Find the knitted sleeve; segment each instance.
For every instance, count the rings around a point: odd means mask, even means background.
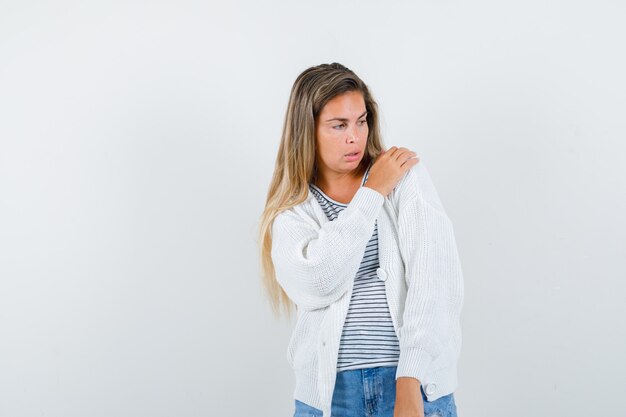
[[[358,269],[366,247],[375,227],[375,221],[384,202],[384,196],[377,191],[366,186],[361,186],[347,207],[332,221],[324,222],[321,227],[303,216],[300,211],[291,208],[280,213],[274,220],[272,227],[272,244],[271,255],[275,270],[277,281],[291,299],[302,309],[311,310],[325,307],[337,300],[346,292]]]
[[[433,360],[441,354],[453,331],[454,323],[458,320],[463,299],[463,277],[452,224],[443,207],[424,163],[420,162],[409,170],[403,189],[399,190],[398,227],[400,249],[405,266],[405,278],[407,282],[407,292],[402,325],[399,331],[400,354],[396,377],[407,376],[423,381]]]

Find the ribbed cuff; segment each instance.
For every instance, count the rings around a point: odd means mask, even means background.
[[[401,348],[396,375],[396,379],[399,377],[412,377],[417,379],[422,383],[432,362],[433,358],[424,350],[421,348]]]
[[[358,207],[360,211],[362,211],[367,219],[373,221],[377,218],[381,208],[383,206],[385,198],[381,193],[367,186],[361,186],[355,194],[350,202],[349,206],[353,206]]]

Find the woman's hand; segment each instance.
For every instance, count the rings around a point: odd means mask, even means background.
[[[382,152],[374,161],[370,169],[365,186],[374,189],[384,196],[386,196],[392,191],[403,176],[410,168],[418,163],[419,159],[414,152],[406,148],[393,146],[387,150]]]
[[[417,379],[409,377],[399,377],[396,382],[396,396],[394,408],[394,417],[424,417],[424,408],[422,396],[420,390],[421,383]]]

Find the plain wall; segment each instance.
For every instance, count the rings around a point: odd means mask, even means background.
[[[337,61],[351,68],[369,85],[380,107],[385,145],[414,149],[426,164],[454,226],[464,271],[463,343],[456,400],[460,417],[613,415],[620,410],[626,371],[625,297],[626,293],[626,81],[624,3],[615,1],[529,1],[316,2],[262,1],[0,2],[0,415],[9,417],[200,416],[292,416],[294,379],[285,355],[293,321],[275,321],[262,291],[256,234],[275,160],[289,93],[296,76],[309,66]]]

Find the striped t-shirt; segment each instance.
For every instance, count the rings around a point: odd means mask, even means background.
[[[358,271],[356,275],[352,294],[341,337],[337,365],[337,371],[357,369],[381,366],[397,366],[400,351],[398,338],[395,333],[386,298],[385,282],[379,279],[376,271],[379,266],[378,253],[378,231],[376,222],[374,231],[368,243]],[[323,191],[313,184],[309,184],[309,188],[316,198],[329,220],[334,220],[347,205],[336,201],[327,196]],[[371,164],[366,169],[361,186],[366,182]]]

